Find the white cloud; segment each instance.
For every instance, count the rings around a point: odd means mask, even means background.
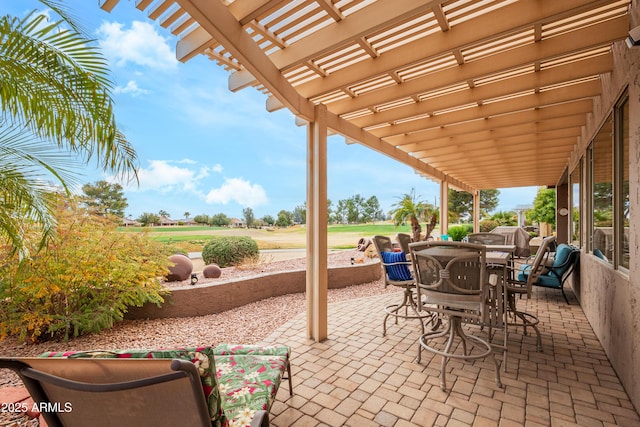
[[[248,181],[238,178],[227,178],[220,188],[213,189],[206,195],[206,202],[212,204],[220,203],[225,205],[232,201],[246,207],[254,207],[266,204],[268,200],[263,187],[257,184],[252,184]]]
[[[141,94],[146,94],[150,93],[148,90],[139,88],[137,84],[134,80],[130,80],[125,87],[118,86],[114,88],[114,92],[117,93],[130,94],[135,97]]]
[[[103,23],[96,32],[100,37],[99,44],[102,50],[107,57],[113,60],[116,65],[123,66],[129,63],[152,68],[156,70],[173,70],[177,68],[178,63],[167,39],[160,35],[151,24],[145,22],[133,21],[130,29],[125,29],[122,23]]]
[[[194,161],[187,159],[177,161],[157,160],[149,161],[148,167],[138,169],[139,185],[130,185],[127,191],[138,192],[158,192],[162,194],[177,193],[184,193],[210,204],[226,204],[234,202],[244,206],[254,207],[267,204],[268,200],[266,193],[261,185],[252,183],[241,178],[226,178],[220,187],[212,189],[206,195],[201,189],[204,184],[205,178],[209,177],[211,171],[219,173],[223,170],[222,165],[218,164],[211,166],[194,167]]]
[[[189,191],[196,192],[196,185],[199,179],[198,172],[191,169],[177,166],[171,164],[167,161],[161,160],[150,160],[148,168],[140,168],[138,172],[139,184],[139,188],[132,188],[133,191],[142,191],[153,190],[165,193],[173,191]]]

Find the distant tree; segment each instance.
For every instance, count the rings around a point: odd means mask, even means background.
[[[145,212],[137,218],[137,221],[141,223],[145,226],[157,224],[161,221],[159,215],[153,213],[149,213]]]
[[[160,210],[158,213],[159,216],[164,217],[170,218],[170,214],[166,211],[164,210]]]
[[[210,221],[210,217],[208,215],[204,214],[199,214],[201,215],[196,215],[194,218],[195,223],[198,224],[206,224],[208,225]]]
[[[120,184],[107,182],[102,180],[91,184],[88,183],[83,185],[82,190],[85,196],[83,200],[85,206],[90,210],[102,216],[114,215],[121,218],[124,218],[124,211],[128,205],[126,197],[124,197],[123,188]]]
[[[512,211],[507,212],[503,211],[499,211],[494,214],[490,217],[490,220],[495,221],[498,225],[505,226],[516,226],[518,223],[517,213]]]
[[[555,227],[556,210],[556,194],[555,189],[547,189],[543,187],[539,188],[533,203],[533,208],[525,213],[528,221],[532,222],[553,224],[551,225]]]
[[[289,226],[293,224],[293,213],[285,210],[281,210],[278,214],[278,217],[276,221],[276,225],[280,227],[285,227]]]
[[[218,213],[209,218],[209,219],[208,223],[213,226],[224,227],[224,226],[228,226],[230,224],[231,220],[228,216],[223,213]]]
[[[499,197],[500,191],[497,189],[487,189],[483,190],[480,190],[480,208],[482,217],[487,216],[489,213],[494,211],[497,207],[499,203]]]
[[[334,213],[334,218],[336,223],[344,223],[346,222],[347,214],[347,200],[339,200],[337,204],[336,209]]]
[[[449,189],[448,194],[449,203],[448,204],[448,208],[450,215],[450,219],[458,222],[462,220],[470,220],[473,212],[473,194],[463,191],[458,191],[453,189]],[[498,206],[499,201],[498,197],[500,193],[498,189],[486,189],[484,190],[480,190],[480,216],[485,217]]]
[[[293,213],[294,218],[294,223],[302,224],[306,224],[306,212],[307,214],[306,202],[305,202],[301,205],[299,205],[295,207]]]
[[[188,211],[184,213],[184,215],[185,219],[189,219],[190,215],[190,211],[189,213]]]
[[[357,194],[347,199],[347,221],[350,223],[355,223],[355,224],[363,222],[362,219],[363,213],[365,209],[365,199],[359,194]]]
[[[270,215],[266,215],[262,217],[262,221],[266,224],[270,226],[273,226],[276,222],[276,220]]]
[[[461,222],[468,218],[473,208],[473,201],[472,194],[464,191],[459,191],[452,189],[448,189],[448,202],[449,220],[453,222]]]
[[[247,227],[253,227],[255,219],[255,217],[252,208],[248,207],[247,207],[243,209],[243,214],[245,222]]]
[[[613,187],[611,182],[600,182],[594,184],[593,198],[594,208],[595,211],[611,210],[613,205]]]
[[[384,215],[378,199],[375,195],[370,197],[364,202],[362,220],[364,222],[371,222],[383,219]]]
[[[393,209],[391,213],[394,223],[397,226],[409,221],[411,225],[412,235],[414,241],[418,241],[420,240],[422,228],[419,222],[424,219],[429,207],[427,203],[419,200],[419,196],[416,196],[415,189],[411,189],[411,193],[405,193],[396,204],[392,206]]]

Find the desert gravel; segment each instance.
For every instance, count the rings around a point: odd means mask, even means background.
[[[68,342],[55,341],[33,344],[22,343],[14,338],[8,338],[0,342],[0,356],[36,356],[47,351],[136,348],[209,345],[214,346],[223,342],[246,343],[257,343],[264,339],[274,330],[306,309],[306,302],[304,293],[300,293],[270,298],[221,313],[195,317],[146,320],[124,320],[111,329],[95,334],[86,335],[73,339]],[[221,279],[205,279],[200,277],[199,286],[211,281],[254,275],[270,271],[287,271],[306,267],[305,257],[287,260],[271,262],[238,268],[224,268]],[[397,291],[396,289],[384,288],[382,279],[376,281],[341,289],[329,290],[328,296],[329,302],[334,302]],[[362,252],[349,250],[329,254],[329,266],[348,265],[353,257],[356,262],[377,262],[364,256]],[[14,374],[7,370],[0,370],[0,386],[19,385],[20,381]],[[189,286],[184,283],[174,283],[170,286]]]

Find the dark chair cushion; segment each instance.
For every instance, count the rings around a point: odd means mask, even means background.
[[[389,280],[398,281],[405,281],[412,280],[412,276],[408,266],[405,252],[382,252],[381,254],[383,263],[386,264],[385,266]]]

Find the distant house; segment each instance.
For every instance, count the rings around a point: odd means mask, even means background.
[[[182,219],[178,220],[178,223],[180,223],[184,225],[195,225],[196,223],[194,219],[190,218],[184,218],[186,219]]]
[[[122,218],[121,226],[126,227],[138,227],[142,226],[142,223],[138,222],[138,221],[126,218]]]
[[[178,221],[176,220],[174,220],[164,216],[161,216],[159,221],[159,225],[162,226],[176,226],[178,225]]]
[[[230,221],[230,227],[237,228],[245,228],[246,226],[246,222],[240,219],[234,218],[233,217]]]

